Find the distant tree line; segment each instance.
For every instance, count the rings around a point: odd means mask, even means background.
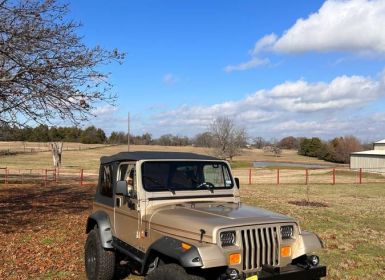
[[[365,148],[367,148],[368,144],[362,145],[358,139],[353,136],[347,136],[335,138],[329,141],[323,141],[320,139],[315,137],[311,138],[301,138],[299,142],[299,148],[298,153],[305,156],[316,157],[320,159],[332,162],[341,163],[350,163],[350,153],[355,152],[361,151]]]
[[[49,127],[46,125],[41,125],[34,127],[23,127],[25,128],[11,127],[3,124],[0,128],[1,132],[0,137],[0,141],[19,141],[42,142],[54,142],[58,141],[69,142],[78,142],[86,144],[100,144],[107,143],[108,139],[105,133],[102,129],[91,126],[84,129],[79,128],[75,127]]]
[[[213,121],[208,130],[197,134],[193,137],[181,136],[170,134],[164,134],[157,138],[153,138],[152,134],[146,133],[139,135],[130,135],[130,143],[136,145],[186,146],[190,145],[201,147],[213,148],[218,157],[232,159],[234,156],[239,154],[241,149],[245,147],[252,147],[273,153],[274,155],[279,156],[282,149],[287,149],[298,150],[298,154],[317,158],[332,162],[341,163],[348,163],[352,152],[360,151],[364,149],[372,149],[372,144],[361,144],[359,140],[352,136],[339,137],[329,141],[324,141],[316,137],[310,138],[287,136],[278,141],[277,139],[266,140],[262,137],[257,137],[252,141],[247,141],[247,134],[245,129],[237,127],[233,121],[226,117],[220,117]],[[108,138],[103,130],[94,126],[90,126],[84,129],[76,127],[49,127],[46,125],[41,125],[34,127],[16,128],[5,125],[0,125],[0,141],[60,142],[78,142],[86,144],[127,144],[128,138],[127,133],[120,131],[114,131]]]
[[[268,141],[260,137],[256,137],[252,146],[259,149],[270,150],[274,151],[278,149],[287,149],[298,150],[298,154],[311,157],[316,157],[326,161],[338,163],[349,163],[351,153],[359,151],[372,149],[373,145],[369,143],[362,144],[358,139],[353,136],[338,137],[328,141],[324,141],[317,137],[310,138],[287,136],[278,141],[274,139]]]

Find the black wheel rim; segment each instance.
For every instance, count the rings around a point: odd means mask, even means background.
[[[96,252],[94,244],[91,242],[90,242],[87,247],[86,262],[86,269],[87,275],[89,279],[93,279],[95,278],[96,260]]]

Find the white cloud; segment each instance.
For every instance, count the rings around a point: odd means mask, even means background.
[[[164,84],[168,85],[172,85],[176,83],[177,81],[177,79],[174,74],[170,73],[168,73],[163,76],[163,80]]]
[[[252,134],[259,135],[263,130],[267,133],[282,134],[286,133],[299,134],[306,132],[321,135],[335,134],[354,128],[354,124],[347,118],[359,108],[364,108],[371,102],[385,97],[385,91],[384,74],[377,79],[361,76],[339,76],[329,82],[319,82],[311,83],[304,80],[288,81],[269,89],[262,89],[239,100],[223,102],[206,106],[191,106],[185,105],[170,111],[154,115],[153,120],[155,127],[164,128],[168,131],[181,132],[192,135],[207,128],[214,118],[221,115],[226,115],[232,117],[238,122],[250,130]]]
[[[244,63],[242,63],[235,65],[229,65],[224,68],[224,71],[229,73],[230,72],[237,71],[241,71],[250,69],[255,68],[259,66],[265,65],[269,63],[269,60],[267,59],[262,59],[255,57],[254,56],[251,60]]]
[[[92,112],[93,114],[97,116],[104,115],[108,115],[112,113],[117,111],[117,108],[115,106],[109,105],[107,103],[107,105],[96,107]]]
[[[385,0],[327,0],[317,12],[312,14],[305,19],[301,18],[291,27],[280,37],[273,33],[265,36],[258,40],[250,53],[251,57],[249,61],[235,66],[227,66],[224,70],[246,70],[269,63],[267,58],[261,58],[262,52],[289,53],[322,52],[328,52],[345,51],[360,54],[376,54],[385,55]],[[261,61],[266,63],[255,63]]]
[[[253,51],[252,49],[251,55],[255,56],[259,55],[260,52],[269,50],[273,47],[276,42],[278,38],[277,35],[273,34],[267,35],[266,35],[257,41],[255,45]]]
[[[385,53],[385,12],[385,1],[381,0],[353,0],[347,1],[343,0],[329,0],[324,3],[317,13],[312,14],[306,19],[300,19],[275,42],[274,49],[279,52],[284,52],[335,51],[372,52]]]

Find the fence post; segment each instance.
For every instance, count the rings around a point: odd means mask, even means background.
[[[253,170],[249,169],[249,185],[251,185],[252,181],[252,171]]]
[[[336,181],[336,170],[337,169],[333,168],[332,177],[332,184],[335,185]]]
[[[305,169],[305,185],[308,185],[308,169]]]
[[[359,171],[359,184],[362,184],[362,174],[363,176],[362,172],[362,168],[360,168]]]
[[[45,169],[45,177],[44,182],[45,180],[44,184],[45,182],[45,186],[47,186],[48,175],[47,174],[47,169]]]
[[[281,169],[277,168],[277,185],[281,184],[280,183],[280,170]]]
[[[80,178],[80,186],[83,186],[83,183],[84,171],[85,170],[81,169]]]

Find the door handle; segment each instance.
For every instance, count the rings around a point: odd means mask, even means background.
[[[122,198],[118,197],[116,199],[116,204],[115,202],[116,206],[117,207],[121,207],[122,205]]]

